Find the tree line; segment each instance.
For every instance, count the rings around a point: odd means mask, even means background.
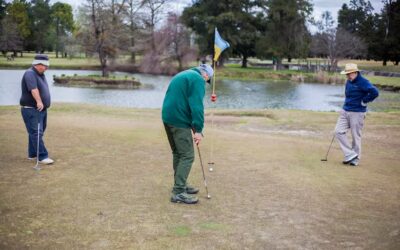
[[[42,0],[35,1],[15,0],[10,3],[0,0],[0,51],[4,54],[10,51],[14,53],[14,56],[17,56],[17,52],[28,51],[35,51],[39,52],[48,51],[55,51],[57,54],[64,51],[65,41],[71,35],[74,28],[74,21],[71,6],[67,4],[58,2],[52,5],[49,4],[49,0],[46,1]]]
[[[273,59],[278,68],[282,68],[282,59],[305,58],[312,56],[329,58],[331,70],[335,70],[339,60],[346,58],[381,60],[384,65],[391,61],[398,65],[400,58],[400,0],[383,0],[384,8],[375,13],[369,0],[351,0],[348,4],[344,3],[338,13],[338,21],[334,21],[331,13],[325,12],[317,19],[312,16],[313,6],[310,0],[196,0],[179,15],[173,11],[173,0],[87,0],[82,2],[74,16],[70,4],[58,2],[51,4],[49,0],[16,0],[10,1],[0,0],[0,51],[4,54],[11,51],[16,57],[18,52],[27,51],[55,51],[57,56],[73,56],[80,52],[88,56],[98,56],[103,71],[103,75],[107,75],[107,67],[115,63],[122,55],[129,58],[130,65],[143,72],[156,73],[173,73],[186,67],[187,63],[213,53],[214,41],[214,28],[218,26],[221,36],[232,45],[220,58],[221,62],[228,56],[241,57],[243,67],[247,67],[249,57]],[[314,32],[309,31],[311,27],[316,27]]]
[[[338,13],[337,25],[330,12],[324,12],[321,17],[317,19],[312,16],[313,8],[311,1],[305,0],[212,0],[197,0],[192,6],[185,9],[182,15],[185,24],[198,34],[198,41],[201,54],[213,49],[213,26],[219,27],[221,36],[230,42],[231,46],[229,55],[240,56],[242,60],[242,67],[247,67],[247,58],[252,57],[273,59],[279,68],[283,59],[304,58],[315,56],[328,58],[331,63],[331,70],[335,70],[338,60],[345,58],[351,58],[381,60],[385,66],[389,60],[398,65],[400,58],[400,1],[390,0],[383,0],[384,8],[375,14],[370,1],[362,0],[350,0],[349,4],[344,3]],[[310,27],[316,27],[316,32],[310,32]]]

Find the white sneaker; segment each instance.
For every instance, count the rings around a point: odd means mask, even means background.
[[[359,159],[357,158],[352,161],[350,163],[351,166],[358,166],[359,164]]]
[[[39,162],[39,163],[47,165],[50,164],[54,163],[54,160],[50,159],[51,158],[47,158],[45,159],[44,159],[40,161]]]
[[[358,158],[358,154],[354,153],[346,157],[345,158],[343,162],[343,164],[348,164],[354,160]]]
[[[36,160],[36,157],[28,157],[28,160]]]

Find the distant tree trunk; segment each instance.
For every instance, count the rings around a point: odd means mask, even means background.
[[[224,65],[224,58],[222,57],[220,57],[217,63],[218,68],[219,67],[223,67]]]
[[[131,63],[135,64],[136,62],[136,53],[137,52],[133,51],[131,53]],[[131,40],[131,48],[133,49],[135,45],[135,41],[134,37],[131,37],[130,42]]]
[[[179,56],[177,59],[178,63],[178,71],[182,71],[183,69],[183,65],[182,60]]]
[[[103,77],[108,77],[109,75],[108,71],[107,70],[107,59],[106,55],[104,55],[101,51],[99,54],[99,59],[101,64],[102,74]]]
[[[247,64],[248,60],[246,59],[248,59],[247,55],[243,55],[242,64],[241,68],[242,67],[243,68],[247,68]]]
[[[331,72],[335,72],[337,68],[338,61],[335,57],[334,59],[331,59],[330,62],[331,66],[330,64],[329,71]]]
[[[55,47],[56,53],[56,58],[58,58],[59,46],[59,19],[57,19],[56,28],[56,49]]]
[[[288,57],[288,62],[290,63],[292,59],[291,57]]]
[[[283,69],[282,60],[281,58],[276,58],[277,71],[278,70],[282,70]]]

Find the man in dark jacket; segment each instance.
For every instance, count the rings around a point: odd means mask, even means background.
[[[173,158],[174,180],[174,186],[172,191],[171,202],[191,204],[197,203],[198,199],[194,196],[199,190],[187,184],[187,179],[191,169],[194,157],[193,139],[198,145],[202,138],[202,132],[204,124],[204,111],[203,100],[205,93],[205,82],[209,82],[213,75],[213,71],[212,67],[206,64],[202,64],[198,67],[181,72],[173,77],[167,90],[162,107],[162,118],[168,139],[172,152]]]
[[[48,84],[44,72],[49,68],[49,61],[48,56],[39,54],[35,56],[32,67],[27,70],[24,75],[21,82],[21,99],[20,97],[21,112],[28,134],[28,159],[32,160],[36,158],[41,164],[52,164],[54,161],[48,157],[48,152],[43,141],[43,137],[47,124],[47,110],[50,106],[51,102],[50,94]],[[39,137],[39,148],[37,147],[38,141]],[[39,158],[37,159],[37,154]]]
[[[368,103],[372,102],[379,94],[377,88],[361,75],[356,64],[345,64],[345,70],[340,73],[342,74],[346,74],[348,80],[347,80],[345,88],[345,100],[344,105],[337,122],[335,133],[344,154],[343,164],[349,164],[353,166],[357,166],[361,157],[361,135]],[[353,140],[351,146],[345,133],[350,129]]]

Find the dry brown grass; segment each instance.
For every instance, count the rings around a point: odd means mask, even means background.
[[[49,112],[49,125],[45,140],[49,150],[56,163],[36,173],[32,168],[35,163],[26,160],[26,133],[17,107],[0,107],[0,162],[0,249],[398,249],[400,245],[400,177],[399,159],[400,113],[372,113],[368,115],[364,132],[364,155],[360,166],[355,169],[341,165],[341,153],[336,143],[332,148],[328,163],[319,161],[326,153],[337,116],[336,113],[277,110],[245,112],[243,117],[238,110],[231,117],[228,111],[217,111],[214,117],[215,128],[210,128],[210,115],[208,115],[204,140],[201,147],[204,162],[208,162],[211,143],[214,143],[214,172],[206,172],[212,200],[206,200],[198,158],[193,167],[190,178],[191,183],[201,188],[199,204],[191,206],[169,203],[172,178],[170,150],[160,120],[160,110],[117,109],[83,105],[56,104]]]

